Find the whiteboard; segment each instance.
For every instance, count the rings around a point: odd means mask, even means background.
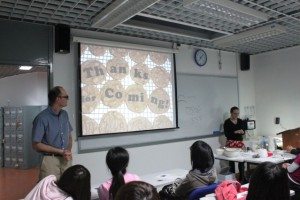
[[[210,135],[222,131],[223,122],[228,116],[229,111],[232,106],[238,106],[238,83],[236,77],[221,77],[213,76],[193,75],[181,74],[177,76],[177,91],[178,113],[180,131],[193,136],[198,135]]]
[[[126,147],[141,146],[160,143],[188,140],[214,136],[213,133],[222,131],[222,125],[224,121],[228,116],[229,111],[232,106],[238,106],[238,83],[236,77],[226,77],[183,74],[177,74],[177,89],[178,123],[179,128],[175,129],[161,130],[157,130],[146,132],[139,132],[124,134],[114,134],[110,136],[101,136],[79,137],[78,140],[79,153],[83,153],[106,150],[114,146],[121,146]]]

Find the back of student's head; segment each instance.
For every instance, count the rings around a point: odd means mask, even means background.
[[[70,167],[65,171],[57,182],[57,186],[61,189],[67,193],[75,200],[90,200],[91,196],[90,176],[90,172],[84,166],[80,165],[75,165]]]
[[[156,188],[150,184],[140,181],[132,181],[123,186],[118,190],[115,200],[158,200],[160,199],[158,194]]]
[[[126,172],[126,169],[128,165],[129,161],[129,155],[126,149],[125,149],[121,147],[115,147],[111,149],[107,153],[106,157],[106,161],[107,165],[111,172],[113,177],[112,179],[112,183],[110,189],[109,188],[110,197],[114,198],[118,190],[121,186],[125,184],[125,181],[123,176]]]
[[[279,166],[273,163],[269,162],[264,162],[257,167],[251,176],[250,180],[248,193],[247,198],[247,200],[289,200],[289,194],[288,179],[287,174],[285,170]]]
[[[209,171],[213,166],[214,164],[214,157],[213,152],[210,146],[206,143],[202,141],[198,140],[199,141],[194,142],[190,148],[190,152],[192,167],[193,171],[195,169],[197,169],[204,173],[205,172]]]

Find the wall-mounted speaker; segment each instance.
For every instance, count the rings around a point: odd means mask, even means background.
[[[245,53],[241,53],[240,58],[240,68],[242,71],[246,71],[250,69],[250,55]]]
[[[55,52],[58,53],[69,53],[70,51],[70,27],[67,25],[61,24],[59,24],[55,26]]]

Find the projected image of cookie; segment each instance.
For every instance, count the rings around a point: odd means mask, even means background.
[[[140,85],[135,84],[127,87],[125,92],[126,94],[126,104],[129,110],[133,111],[131,112],[139,113],[143,112],[146,108],[148,99],[147,94],[144,88]]]
[[[147,83],[149,80],[149,70],[147,65],[143,64],[137,64],[135,65],[131,68],[130,73],[131,78],[135,83],[143,85]]]
[[[167,116],[163,115],[160,115],[156,117],[153,122],[153,128],[155,129],[170,128],[172,127],[172,122]]]
[[[105,54],[106,50],[107,49],[101,46],[90,45],[89,48],[90,52],[95,56],[103,56]]]
[[[161,89],[157,88],[159,89],[155,89],[151,94],[148,101],[148,106],[151,111],[156,114],[160,114],[164,113],[168,111],[170,107],[170,99],[169,95],[165,90]]]
[[[128,122],[128,131],[133,131],[148,130],[152,128],[152,125],[150,121],[145,117],[136,117],[132,119]]]
[[[152,52],[148,55],[150,55],[150,59],[157,65],[162,65],[166,62],[169,57],[169,55],[165,53]]]
[[[89,86],[84,86],[81,90],[82,109],[82,113],[87,114],[88,114],[95,110],[100,103],[100,92],[96,87],[87,85]]]
[[[87,48],[87,45],[83,44],[81,44],[80,47],[80,52],[82,56],[85,52]]]
[[[140,51],[132,50],[130,51],[129,52],[129,56],[135,63],[139,63],[140,64],[144,63],[148,55],[148,52],[144,51]]]
[[[125,117],[120,113],[116,111],[109,111],[108,113],[104,114],[101,120],[99,128],[100,133],[107,133],[122,132],[126,132],[127,130],[127,123]]]
[[[110,48],[109,50],[110,54],[111,54],[115,57],[123,57],[123,58],[127,56],[129,51],[128,49],[116,48]]]
[[[120,106],[124,101],[125,96],[124,93],[124,88],[122,84],[118,81],[114,80],[109,80],[101,89],[101,100],[103,104],[111,108],[116,108]]]
[[[90,60],[83,62],[81,65],[81,79],[82,83],[87,84],[101,84],[102,82],[106,80],[106,74],[107,74],[105,66],[100,62],[96,60]]]
[[[152,80],[157,87],[163,88],[167,86],[169,84],[170,80],[170,75],[166,70],[165,68],[161,67],[155,67],[151,70],[150,75],[150,76]]]
[[[118,80],[120,80],[126,77],[129,73],[129,66],[127,62],[124,59],[120,58],[113,58],[106,63],[106,67],[107,71],[112,78]]]
[[[87,116],[83,115],[82,116],[82,127],[83,135],[88,135],[99,134],[99,124],[93,119]]]

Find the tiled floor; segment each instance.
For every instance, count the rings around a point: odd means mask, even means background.
[[[16,200],[24,198],[29,191],[34,187],[37,182],[38,178],[38,168],[34,168],[26,170],[13,169],[5,168],[0,168],[0,199],[3,200]]]

